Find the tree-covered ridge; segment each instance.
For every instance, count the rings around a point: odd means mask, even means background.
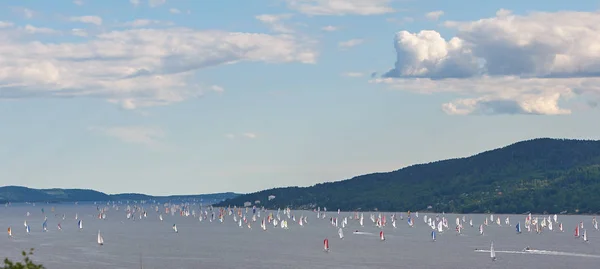
[[[327,207],[331,210],[380,210],[385,211],[428,210],[467,213],[481,213],[485,212],[508,213],[541,212],[558,213],[593,213],[600,212],[600,141],[556,139],[540,138],[516,143],[509,146],[484,152],[470,157],[453,159],[415,165],[391,172],[368,174],[341,181],[319,184],[309,187],[292,187],[272,189],[240,196],[221,202],[219,206],[235,205],[240,206],[246,202],[260,200],[260,205],[270,208],[284,207],[303,208]],[[276,195],[275,199],[268,201],[268,195]]]
[[[0,188],[0,203],[14,202],[12,203],[25,202],[85,202],[96,201],[100,202],[107,201],[141,200],[174,201],[201,201],[205,203],[215,203],[220,201],[238,196],[239,194],[230,192],[210,194],[186,195],[160,196],[154,196],[142,194],[127,193],[125,194],[108,194],[94,190],[82,189],[35,189],[19,186],[4,186]]]

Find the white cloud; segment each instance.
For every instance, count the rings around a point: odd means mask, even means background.
[[[210,87],[211,90],[215,92],[221,93],[225,91],[226,90],[222,87],[217,85],[214,85]]]
[[[365,42],[364,41],[363,39],[352,39],[350,40],[349,40],[341,42],[338,43],[338,46],[344,48],[348,48],[357,46]]]
[[[544,114],[552,115],[572,113],[569,109],[560,107],[561,102],[586,93],[589,96],[600,95],[600,89],[595,83],[600,82],[600,12],[558,12],[554,13],[536,12],[523,16],[514,15],[506,10],[499,10],[495,17],[466,22],[445,22],[446,26],[457,30],[457,35],[448,41],[435,31],[422,31],[418,33],[403,31],[397,33],[395,45],[397,54],[395,67],[383,76],[388,78],[372,81],[392,85],[399,89],[428,93],[443,91],[468,96],[443,105],[443,110],[450,114],[476,114],[509,113]]]
[[[125,126],[103,127],[93,126],[88,128],[89,131],[111,137],[115,138],[127,143],[138,144],[157,149],[165,147],[160,140],[165,137],[165,133],[162,129],[154,127],[138,126]]]
[[[26,25],[24,28],[25,32],[29,33],[30,34],[55,34],[60,33],[60,32],[53,29],[41,27],[35,27],[31,25]]]
[[[151,7],[157,7],[162,5],[166,3],[166,0],[148,0],[148,5]]]
[[[80,6],[84,4],[85,3],[81,0],[75,0],[72,2],[76,5]]]
[[[32,10],[27,8],[21,7],[14,7],[12,8],[11,8],[14,13],[17,13],[28,19],[29,19],[33,18],[36,13]]]
[[[356,72],[345,72],[347,73],[343,73],[342,76],[347,77],[362,77],[366,75],[364,73]]]
[[[512,12],[512,11],[504,9],[501,9],[497,11],[496,14],[497,17],[502,17],[509,16]]]
[[[250,139],[254,139],[258,137],[257,134],[249,132],[248,132],[238,135],[231,133],[225,134],[225,137],[229,139],[234,139],[238,137],[240,137]]]
[[[428,13],[427,12],[425,16],[427,19],[437,21],[444,13],[445,12],[440,10],[438,11],[433,11]]]
[[[8,28],[13,26],[15,25],[11,22],[4,21],[0,21],[0,29],[3,28]]]
[[[27,18],[32,18],[34,16],[34,12],[32,10],[28,9],[24,8],[26,9],[23,9],[24,15]]]
[[[211,67],[245,61],[254,62],[281,63],[290,62],[312,63],[316,62],[316,54],[313,50],[313,44],[289,35],[276,35],[214,31],[200,31],[185,28],[116,30],[89,37],[85,40],[74,42],[51,42],[37,41],[27,42],[21,39],[10,38],[17,28],[9,28],[0,31],[0,58],[0,99],[38,97],[85,97],[100,98],[128,109],[169,104],[197,97],[205,92],[216,91],[193,80],[196,71]],[[72,30],[72,34],[84,35],[84,31]]]
[[[161,20],[140,19],[136,19],[136,20],[124,23],[123,26],[128,27],[135,27],[133,28],[141,27],[145,27],[153,25],[173,25],[173,23],[169,22],[159,21]]]
[[[130,0],[130,3],[135,6],[139,6],[141,4],[141,0]]]
[[[289,8],[296,10],[301,13],[309,15],[377,15],[395,12],[396,10],[390,6],[392,0],[286,0]]]
[[[293,30],[285,25],[282,21],[286,20],[290,18],[291,18],[291,14],[286,14],[274,15],[262,14],[264,15],[260,15],[256,16],[256,19],[268,25],[273,32],[284,33],[293,33]]]
[[[84,23],[99,25],[102,25],[102,18],[98,16],[81,16],[79,17],[71,17],[70,20],[72,21]]]
[[[338,29],[338,28],[334,26],[328,25],[329,26],[322,27],[321,30],[330,32],[337,31]]]
[[[71,34],[76,36],[83,37],[87,37],[88,35],[88,33],[83,29],[75,28],[71,30]]]
[[[180,14],[181,12],[179,9],[175,8],[170,8],[169,11],[170,13],[175,14]]]
[[[385,84],[394,89],[424,94],[451,93],[466,96],[441,105],[445,113],[457,115],[478,114],[538,114],[553,115],[570,114],[571,110],[558,106],[561,99],[568,100],[581,94],[577,89],[587,89],[593,92],[600,93],[600,78],[522,78],[514,76],[499,76],[495,77],[483,76],[469,79],[453,78],[444,79],[418,78],[397,79],[393,78],[381,78],[372,80],[372,82]]]

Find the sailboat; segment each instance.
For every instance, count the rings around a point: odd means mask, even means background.
[[[339,228],[338,233],[338,234],[341,240],[342,239],[344,238],[344,234],[342,228]]]
[[[330,248],[329,247],[329,242],[327,238],[325,239],[324,240],[324,250],[325,252],[329,252]]]
[[[588,242],[587,233],[586,229],[584,229],[583,234],[583,240],[584,242]]]
[[[519,234],[521,234],[522,230],[521,232],[521,226],[519,221],[516,226],[516,232]]]
[[[97,242],[99,245],[103,245],[104,243],[103,236],[102,238],[101,234],[99,229],[97,237]]]
[[[11,227],[8,227],[8,231],[7,229],[8,235],[9,237],[13,237],[12,232],[12,231]]]
[[[380,239],[381,241],[385,241],[385,239],[384,232],[382,231],[380,231]]]
[[[78,220],[78,226],[81,231],[83,229],[83,225],[82,220]]]
[[[176,232],[174,233],[178,233],[178,230],[176,224],[173,224],[172,229]]]
[[[435,243],[436,239],[436,234],[435,230],[431,232],[432,241],[434,241]]]
[[[28,224],[26,227],[26,231],[29,235],[30,231],[30,228]]]
[[[490,256],[493,262],[494,261],[496,260],[496,254],[494,248],[493,241],[491,242],[490,251]]]
[[[574,236],[576,237],[580,237],[580,233],[579,226],[576,226],[575,230],[574,231]]]

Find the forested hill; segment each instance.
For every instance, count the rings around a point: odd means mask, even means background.
[[[0,188],[0,203],[6,203],[10,202],[14,203],[25,202],[49,202],[53,203],[62,202],[95,202],[114,201],[135,200],[139,201],[144,200],[149,201],[153,201],[201,202],[205,204],[211,204],[241,195],[239,194],[230,192],[224,193],[189,195],[159,196],[153,196],[142,194],[129,193],[123,194],[108,194],[94,190],[82,189],[35,189],[19,186],[4,186]]]
[[[240,206],[247,202],[260,201],[260,205],[269,208],[282,208],[286,207],[307,209],[326,206],[329,210],[341,210],[422,211],[429,210],[439,212],[482,213],[486,212],[505,213],[523,213],[527,212],[542,213],[600,213],[600,141],[573,140],[540,138],[516,143],[505,147],[481,153],[470,157],[446,160],[410,166],[393,172],[368,174],[337,182],[319,184],[309,187],[293,187],[277,188],[239,196],[222,202],[218,206]],[[274,195],[275,199],[267,200],[269,195]]]

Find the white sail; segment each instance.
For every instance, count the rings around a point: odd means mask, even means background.
[[[342,228],[339,228],[338,233],[338,234],[341,240],[342,239],[344,238],[344,234]]]
[[[102,236],[101,235],[100,231],[98,231],[97,239],[97,243],[100,245],[103,245],[104,241]]]

